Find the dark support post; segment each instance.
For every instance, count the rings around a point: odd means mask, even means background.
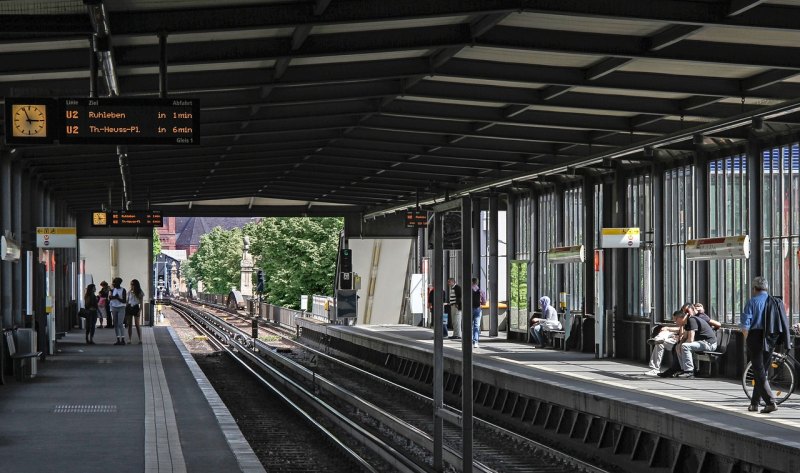
[[[159,49],[160,53],[159,60],[159,98],[167,98],[167,53],[166,40],[167,36],[166,32],[163,31],[158,33],[159,43]]]
[[[472,330],[471,297],[471,276],[469,269],[471,267],[472,247],[471,237],[472,233],[470,214],[471,210],[471,201],[469,197],[461,197],[462,213],[461,250],[463,272],[462,277],[462,352],[463,356],[462,367],[462,459],[463,463],[462,468],[462,473],[472,473],[473,447],[473,382],[472,359],[472,345],[473,341]]]
[[[656,314],[663,310],[664,304],[664,283],[663,279],[664,269],[664,232],[665,232],[663,215],[664,201],[664,167],[661,163],[655,162],[652,167],[651,176],[653,228],[652,269],[652,273],[651,277],[653,294],[653,304],[650,316],[651,324],[651,328],[662,320],[664,313],[659,319]]]
[[[12,228],[12,182],[10,157],[7,150],[0,148],[0,231]],[[13,324],[12,307],[12,294],[13,290],[12,279],[12,263],[3,261],[0,264],[1,271],[0,276],[0,311],[3,327],[11,327]]]
[[[762,190],[763,160],[759,150],[758,141],[751,137],[747,149],[747,176],[749,193],[748,194],[748,225],[751,251],[748,263],[748,275],[746,283],[748,288],[753,277],[758,276],[764,276],[762,263],[763,231],[760,220],[762,213],[758,210],[762,208]],[[767,281],[772,285],[777,288],[777,281]]]
[[[516,229],[515,225],[519,224],[517,220],[526,217],[518,214],[516,204],[516,197],[513,192],[509,192],[506,196],[506,266],[505,270],[507,275],[506,282],[507,305],[506,314],[507,339],[511,339],[512,333],[510,329],[510,325],[511,279],[509,275],[511,274],[511,261],[516,258],[517,252]]]
[[[22,165],[20,161],[16,160],[12,165],[13,192],[12,197],[13,198],[12,207],[14,211],[12,221],[12,230],[17,241],[22,248],[22,238],[23,228],[22,224],[23,200],[23,178]],[[23,280],[24,251],[19,262],[13,265],[13,293],[12,297],[13,303],[13,314],[12,318],[16,325],[23,326],[24,320],[23,308],[24,304]]]
[[[443,400],[443,307],[444,303],[443,292],[443,254],[442,213],[435,211],[433,225],[434,243],[432,268],[434,293],[433,298],[434,359],[433,387],[434,409],[434,438],[433,465],[434,471],[440,472],[444,470],[443,457],[443,417],[439,414],[444,407]]]
[[[583,243],[585,247],[586,260],[584,264],[584,287],[583,316],[591,312],[595,306],[595,277],[594,264],[595,236],[599,230],[595,228],[595,217],[596,213],[595,204],[595,184],[594,180],[588,177],[584,177],[583,183],[584,221],[584,239]]]
[[[607,287],[611,287],[612,295],[612,306],[614,313],[612,320],[606,320],[607,332],[607,351],[612,358],[620,355],[616,349],[617,330],[625,316],[627,311],[627,283],[626,272],[627,252],[620,250],[612,250],[612,257],[604,259],[606,262],[611,261],[613,266],[605,268],[610,276],[610,283]],[[616,168],[612,194],[609,202],[611,215],[612,227],[618,228],[626,226],[626,177],[620,168]]]
[[[498,306],[499,302],[498,293],[499,260],[498,249],[499,238],[498,195],[493,192],[489,198],[489,230],[488,234],[489,244],[488,267],[489,265],[488,285],[489,301],[489,336],[498,336]]]
[[[481,211],[481,197],[476,196],[471,199],[472,205],[471,218],[472,234],[471,261],[471,266],[467,266],[465,272],[474,274],[474,275],[480,282],[481,276],[481,219],[480,215]],[[469,215],[465,213],[464,215]]]

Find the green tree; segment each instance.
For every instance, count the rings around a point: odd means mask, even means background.
[[[155,262],[157,257],[161,252],[161,245],[160,241],[159,236],[155,228],[153,228],[153,262]]]
[[[274,305],[298,308],[301,295],[320,294],[332,295],[339,236],[343,226],[343,218],[313,218],[293,217],[291,218],[266,218],[255,224],[249,224],[243,229],[244,233],[251,236],[252,243],[251,250],[255,260],[256,267],[264,270],[267,300]]]
[[[198,250],[189,260],[189,273],[204,283],[204,292],[220,294],[226,294],[234,287],[238,287],[240,282],[240,264],[242,249],[242,230],[238,228],[228,231],[216,226],[211,232],[202,236]]]

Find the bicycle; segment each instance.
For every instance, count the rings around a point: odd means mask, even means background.
[[[795,369],[800,363],[789,353],[778,353],[776,352],[772,354],[767,375],[769,384],[775,396],[777,405],[785,401],[790,397],[796,386],[796,382],[794,374]],[[748,362],[742,377],[742,388],[751,401],[755,383],[752,368],[752,362]],[[764,405],[763,401],[759,403]]]

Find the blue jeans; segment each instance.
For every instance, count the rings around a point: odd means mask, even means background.
[[[472,316],[473,338],[473,344],[479,342],[480,330],[480,326],[482,314],[482,308],[473,308],[472,311]]]
[[[694,342],[682,344],[680,353],[674,353],[677,357],[681,368],[684,372],[689,371],[693,372],[694,370],[693,358],[692,353],[696,351],[712,351],[716,349],[717,343],[711,343],[704,341],[694,341]]]
[[[542,325],[536,323],[530,330],[531,338],[533,343],[537,345],[543,346],[545,344],[544,335],[542,332]]]
[[[125,337],[124,327],[125,315],[125,305],[120,307],[111,307],[111,311],[114,323],[116,337],[124,339]]]
[[[448,329],[447,327],[449,314],[445,312],[443,315],[443,337],[447,337],[448,335]]]

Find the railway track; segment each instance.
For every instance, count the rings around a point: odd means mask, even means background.
[[[430,470],[433,442],[428,432],[433,432],[432,399],[287,338],[292,332],[269,325],[259,327],[259,340],[253,340],[249,334],[250,320],[242,314],[233,314],[220,308],[205,307],[201,309],[183,306],[210,325],[217,327],[217,337],[227,343],[234,341],[252,362],[259,360],[288,375],[294,382],[302,384],[323,402],[340,410],[343,416],[353,419],[374,435],[383,438],[387,444],[425,470]],[[604,470],[490,423],[476,418],[473,445],[474,458],[473,471],[524,472],[528,473],[584,471],[600,473]],[[451,470],[460,470],[461,431],[460,427],[446,423],[444,458]],[[453,409],[454,418],[460,414]]]

